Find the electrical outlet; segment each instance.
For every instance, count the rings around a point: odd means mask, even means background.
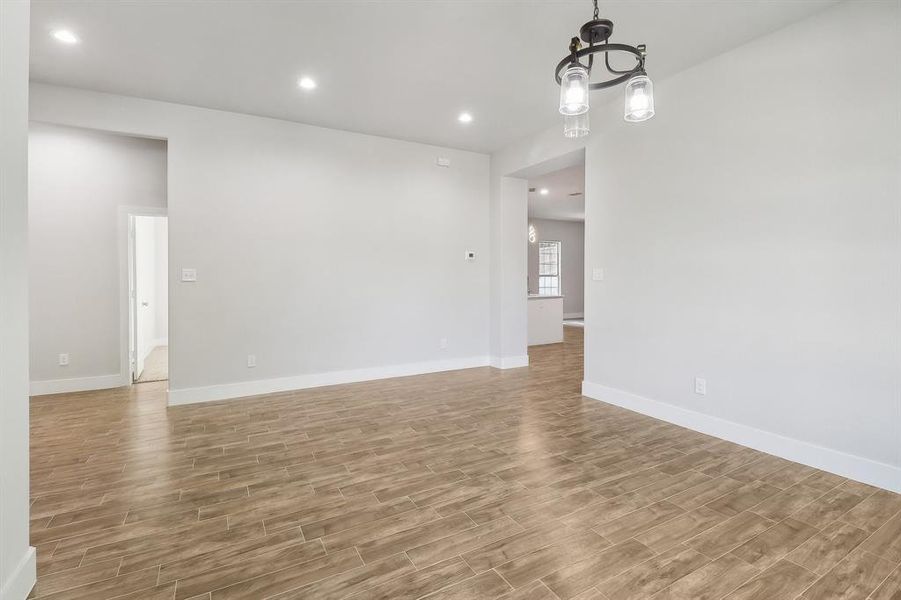
[[[257,362],[256,355],[252,354],[248,354],[250,355],[247,355],[247,367],[249,368],[253,368],[257,366]]]
[[[448,340],[445,336],[440,339],[440,348],[443,349],[447,349],[448,347]]]
[[[59,366],[65,366],[69,365],[69,354],[67,353],[62,353],[58,355],[58,362]]]
[[[197,282],[197,269],[193,268],[183,268],[181,271],[181,282]]]
[[[604,281],[604,268],[594,268],[592,272],[592,281]]]
[[[695,385],[694,386],[694,390],[696,394],[702,395],[706,395],[707,389],[706,385],[707,385],[706,379],[696,377],[694,381]]]

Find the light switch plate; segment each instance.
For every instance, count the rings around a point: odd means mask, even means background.
[[[183,268],[181,272],[181,282],[197,282],[197,270],[193,268]]]

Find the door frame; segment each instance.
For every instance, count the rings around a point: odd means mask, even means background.
[[[550,157],[545,157],[501,176],[501,180],[519,180],[520,188],[528,190],[527,182],[531,179],[566,168],[587,164],[587,149],[582,145],[559,152],[549,152]],[[501,270],[509,270],[519,275],[515,279],[525,283],[525,290],[517,293],[513,300],[520,310],[510,312],[513,316],[508,323],[518,329],[525,344],[526,358],[528,354],[528,256],[523,264],[518,263],[519,258],[515,254],[501,255],[500,264]],[[589,266],[588,257],[590,212],[587,205],[588,189],[588,175],[586,170],[584,183],[585,189],[583,196],[586,202],[583,248],[584,263],[583,268],[583,333],[584,337],[583,348],[583,369],[588,365],[587,341],[589,333],[589,312],[587,299],[589,290]],[[500,202],[509,201],[518,202],[515,218],[509,219],[509,224],[503,225],[503,234],[509,234],[512,239],[520,239],[519,246],[528,248],[528,230],[529,226],[528,205],[528,191],[516,197],[500,198]],[[528,360],[523,364],[515,364],[512,366],[528,366]],[[519,231],[514,233],[513,227]]]
[[[134,364],[131,356],[131,336],[137,334],[133,327],[132,314],[136,314],[136,300],[133,296],[131,286],[131,280],[134,269],[134,217],[147,216],[152,217],[168,217],[168,209],[163,207],[118,206],[119,258],[119,274],[120,300],[119,304],[120,360],[120,385],[125,386],[133,385]],[[172,269],[167,265],[167,278]]]

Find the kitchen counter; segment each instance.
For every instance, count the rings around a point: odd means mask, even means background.
[[[527,338],[529,346],[545,344],[558,343],[563,341],[563,295],[547,296],[529,294],[528,299],[528,307]]]

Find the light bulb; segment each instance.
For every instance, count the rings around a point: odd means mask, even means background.
[[[638,122],[645,121],[654,116],[655,112],[654,108],[653,85],[648,76],[644,74],[640,74],[633,77],[627,82],[625,92],[624,119],[630,122]]]
[[[67,44],[77,44],[79,40],[77,36],[69,30],[61,29],[59,30],[54,30],[51,35],[58,41]]]
[[[572,110],[576,109],[585,103],[585,90],[581,87],[573,86],[566,89],[566,94],[565,103],[568,110]]]
[[[577,138],[586,136],[590,133],[589,120],[589,112],[578,115],[566,115],[564,118],[564,136],[567,138]]]
[[[567,68],[561,78],[560,106],[558,111],[564,115],[579,115],[589,111],[589,75],[587,69],[580,65],[574,65]]]

